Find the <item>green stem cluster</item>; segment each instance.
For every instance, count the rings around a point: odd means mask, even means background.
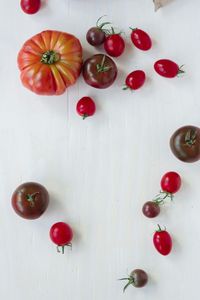
[[[163,205],[165,201],[164,200],[168,198],[172,201],[174,197],[174,195],[170,193],[164,191],[160,191],[160,193],[154,197],[156,198],[153,199],[153,203],[154,202],[159,205]]]
[[[125,278],[118,279],[123,281],[124,280],[128,281],[126,285],[124,286],[123,291],[124,292],[125,292],[129,285],[134,285],[134,278],[132,277],[129,277]]]
[[[59,253],[63,252],[61,253],[64,254],[65,248],[66,247],[70,247],[72,250],[72,243],[67,243],[69,244],[61,245],[57,245],[57,252]],[[60,250],[61,248],[61,252]]]
[[[111,66],[106,66],[105,63],[106,56],[104,55],[102,60],[100,64],[97,64],[96,68],[97,66],[97,72],[105,72],[109,71],[110,67]]]

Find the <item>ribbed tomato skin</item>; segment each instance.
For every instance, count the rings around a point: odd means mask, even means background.
[[[33,92],[40,95],[62,95],[68,87],[75,83],[80,74],[82,65],[82,47],[79,40],[73,35],[67,33],[56,31],[48,30],[40,33],[32,37],[32,38],[25,42],[18,55],[17,62],[18,60],[18,66],[21,72],[21,80],[24,86]],[[59,60],[51,64],[46,64],[41,61],[43,54],[49,51],[54,51]]]

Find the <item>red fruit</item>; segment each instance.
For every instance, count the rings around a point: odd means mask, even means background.
[[[78,101],[76,109],[78,114],[83,117],[84,120],[87,117],[94,115],[95,111],[96,111],[96,107],[95,103],[92,98],[88,97],[84,97],[82,98]]]
[[[41,6],[41,0],[21,0],[21,3],[20,4],[23,11],[28,14],[34,14],[39,11],[39,10]]]
[[[150,36],[144,31],[138,28],[134,29],[130,28],[132,29],[131,35],[131,39],[134,45],[139,49],[145,51],[149,50],[152,46],[152,42]]]
[[[106,22],[100,23],[100,22],[104,16],[103,16],[99,18],[96,23],[96,26],[89,29],[86,35],[86,38],[89,44],[93,46],[97,46],[102,45],[106,37],[106,34],[108,30],[104,28],[104,26],[112,24],[110,22]]]
[[[60,252],[59,249],[60,246],[62,249],[62,253],[64,253],[64,247],[67,246],[72,246],[71,241],[73,237],[73,232],[70,226],[67,224],[63,222],[58,222],[53,225],[50,230],[50,237],[53,243],[55,243],[57,246],[57,251]]]
[[[49,196],[48,192],[45,187],[38,183],[32,182],[26,182],[17,187],[12,196],[12,204],[13,208],[17,214],[23,218],[33,220],[31,219],[36,219],[40,217],[46,210],[48,206],[49,202]]]
[[[141,70],[137,70],[132,72],[127,76],[125,83],[125,87],[124,89],[130,88],[132,90],[136,90],[143,86],[144,82],[145,82],[146,78],[145,72]]]
[[[176,77],[179,74],[184,73],[183,69],[182,71],[181,68],[182,66],[180,67],[174,62],[168,59],[161,59],[157,61],[156,61],[154,65],[154,68],[157,73],[161,76],[168,78],[172,78]]]
[[[161,187],[163,191],[169,193],[173,194],[177,192],[180,189],[181,185],[181,178],[179,174],[171,171],[172,172],[166,172],[168,173],[164,174],[161,180]]]
[[[105,50],[110,56],[115,57],[119,57],[124,51],[125,47],[125,43],[123,39],[120,34],[110,34],[112,35],[107,36],[104,42],[104,48]]]
[[[102,54],[96,54],[91,57],[84,62],[83,69],[83,77],[86,83],[94,88],[103,89],[110,87],[114,82],[117,76],[118,71],[115,63],[109,56]]]
[[[172,240],[170,235],[166,230],[162,230],[158,224],[159,229],[155,232],[153,238],[153,242],[155,247],[159,253],[165,256],[169,254],[171,252],[172,246]]]

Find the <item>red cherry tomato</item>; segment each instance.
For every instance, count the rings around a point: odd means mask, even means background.
[[[139,49],[145,51],[149,50],[152,46],[152,42],[150,36],[144,31],[140,29],[136,28],[137,29],[132,29],[131,35],[131,39],[134,45]]]
[[[110,34],[112,35],[107,36],[104,42],[104,48],[105,50],[110,56],[115,57],[119,57],[124,51],[125,47],[125,43],[123,39],[120,34]]]
[[[62,253],[64,253],[64,247],[67,246],[72,246],[71,242],[73,237],[73,232],[70,226],[67,224],[63,222],[60,222],[53,224],[50,230],[50,237],[53,243],[55,243],[57,246],[57,251],[60,252],[59,249],[60,246],[62,249]]]
[[[125,83],[125,87],[124,89],[130,88],[132,90],[136,90],[140,88],[144,84],[146,77],[145,72],[141,70],[137,70],[132,72],[127,76]]]
[[[157,73],[161,76],[168,78],[172,78],[176,77],[179,74],[184,73],[183,69],[182,71],[181,68],[182,66],[180,67],[174,62],[168,59],[161,59],[157,61],[156,61],[154,65],[154,68]]]
[[[172,246],[172,240],[170,235],[166,230],[162,230],[158,224],[159,229],[154,233],[153,240],[154,245],[157,251],[161,254],[165,256],[169,254],[171,252]]]
[[[41,6],[41,0],[21,0],[21,3],[20,4],[23,11],[28,14],[34,14],[38,12]]]
[[[95,103],[92,98],[88,97],[84,97],[82,98],[78,101],[76,109],[78,114],[83,117],[84,120],[87,117],[94,115],[95,111],[96,111],[96,107]]]
[[[181,178],[179,174],[171,171],[172,172],[166,172],[168,173],[164,174],[161,180],[161,182],[160,184],[163,191],[169,193],[173,194],[177,192],[180,189],[181,185]]]

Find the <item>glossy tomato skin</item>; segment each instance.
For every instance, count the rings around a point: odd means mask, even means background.
[[[28,219],[36,219],[38,218],[44,213],[48,206],[49,202],[49,196],[48,192],[45,187],[38,183],[32,182],[26,182],[28,183],[21,184],[14,192],[12,196],[12,206],[16,213],[23,218]]]
[[[56,31],[47,30],[35,35],[24,44],[18,55],[18,66],[21,72],[21,80],[24,86],[33,92],[40,95],[62,95],[68,87],[75,83],[80,74],[82,65],[82,48],[78,39],[72,35],[67,33]]]
[[[140,88],[144,85],[146,78],[145,72],[141,70],[137,70],[132,72],[127,76],[125,83],[127,85],[125,86],[131,89],[132,90],[136,90]]]
[[[172,78],[176,77],[179,73],[180,72],[181,72],[178,65],[174,62],[168,59],[161,59],[157,61],[156,61],[154,65],[154,68],[157,73],[161,76],[168,78]]]
[[[86,35],[86,38],[89,44],[93,46],[99,46],[104,43],[104,41],[106,37],[105,33],[104,32],[101,28],[97,27],[93,27],[89,29]]]
[[[153,240],[154,245],[157,251],[164,256],[168,255],[171,252],[172,248],[172,239],[169,233],[165,230],[162,230],[160,229],[154,233]]]
[[[38,12],[41,6],[41,0],[21,0],[20,4],[23,11],[27,14],[34,14]]]
[[[127,282],[125,286],[124,287],[123,291],[125,292],[127,288],[131,285],[132,285],[137,288],[141,288],[145,286],[147,284],[148,280],[148,276],[146,272],[144,270],[140,269],[135,269],[130,273],[129,277],[119,279]]]
[[[140,269],[136,269],[131,272],[130,277],[131,278],[133,279],[133,283],[134,287],[138,288],[142,288],[143,287],[147,284],[148,280],[148,276],[146,272],[144,270]]]
[[[91,57],[84,62],[83,69],[83,77],[86,83],[94,88],[103,89],[107,88],[112,85],[115,80],[117,76],[117,67],[113,60],[109,57],[107,55],[101,54],[96,54]]]
[[[153,201],[150,201],[146,202],[143,206],[142,211],[145,216],[149,218],[154,218],[160,214],[160,209],[159,204],[157,204],[157,203]]]
[[[83,117],[84,120],[87,117],[94,115],[95,111],[96,111],[96,107],[95,103],[92,98],[88,97],[84,97],[82,98],[78,101],[76,109],[78,114]]]
[[[119,57],[124,52],[125,48],[125,43],[123,39],[120,34],[112,34],[108,36],[107,36],[104,42],[104,48],[108,55],[112,56],[113,57]]]
[[[149,35],[144,31],[140,29],[136,28],[137,29],[132,29],[131,35],[131,39],[133,43],[135,46],[136,47],[141,50],[146,51],[150,50],[152,46],[152,41]]]
[[[180,189],[181,185],[181,178],[179,174],[175,172],[171,171],[172,172],[166,172],[168,173],[164,174],[161,180],[161,186],[162,190],[168,193],[175,194]]]
[[[184,162],[190,163],[198,161],[200,158],[200,128],[196,127],[197,126],[187,125],[189,126],[184,126],[175,131],[170,140],[170,147],[173,154],[180,160]]]
[[[50,237],[53,243],[54,243],[59,246],[64,246],[70,244],[73,238],[73,233],[72,229],[67,223],[61,222],[56,222],[50,229]]]

